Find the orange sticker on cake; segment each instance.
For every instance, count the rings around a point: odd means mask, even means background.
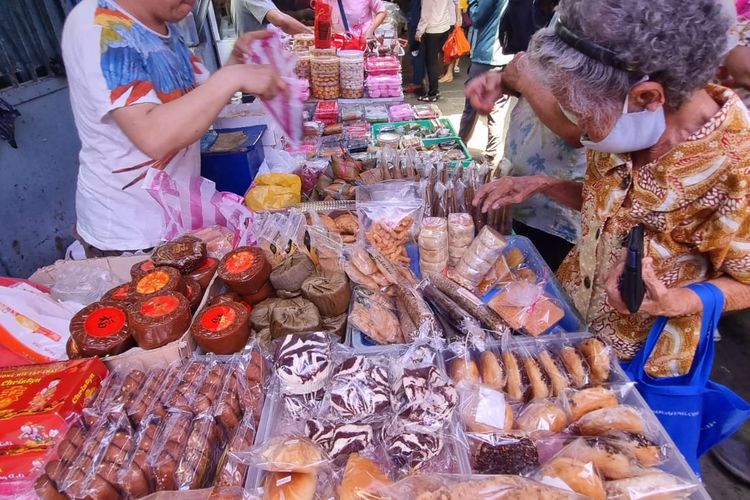
[[[138,282],[136,288],[137,293],[146,295],[155,293],[163,289],[170,281],[170,277],[168,273],[164,271],[154,271],[141,278]]]
[[[122,330],[126,321],[126,315],[120,308],[108,306],[98,309],[89,315],[84,322],[84,330],[90,336],[100,338],[113,336]]]
[[[163,317],[175,311],[179,307],[180,303],[179,299],[175,296],[171,295],[164,295],[150,298],[142,304],[140,310],[143,315],[153,318]]]
[[[252,253],[248,251],[240,252],[234,254],[227,259],[226,266],[226,270],[234,274],[241,273],[248,270],[256,261],[256,256]]]
[[[205,330],[217,332],[225,329],[234,323],[236,319],[236,313],[232,307],[225,305],[218,305],[206,310],[201,319],[201,327]]]

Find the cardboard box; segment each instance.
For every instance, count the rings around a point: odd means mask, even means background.
[[[121,354],[102,358],[102,360],[111,371],[129,371],[135,369],[146,370],[153,366],[164,366],[174,361],[189,357],[195,349],[195,344],[188,328],[181,338],[157,349],[147,350],[135,347]],[[61,260],[52,265],[37,270],[29,279],[44,286],[51,287],[62,273],[78,266],[97,266],[108,270],[118,284],[131,281],[130,270],[132,266],[148,258],[145,254],[140,256],[114,257],[78,261],[66,260]],[[205,306],[206,296],[199,308]]]
[[[0,369],[0,449],[19,448],[40,449],[53,446],[64,436],[71,420],[81,413],[86,404],[95,396],[102,381],[108,374],[106,367],[98,358],[85,359],[5,368]]]

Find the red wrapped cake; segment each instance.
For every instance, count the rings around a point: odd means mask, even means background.
[[[152,349],[160,347],[180,338],[187,330],[190,324],[191,317],[188,300],[181,294],[174,292],[167,292],[162,294],[148,297],[139,301],[132,306],[129,312],[129,321],[134,338],[140,347],[144,349]]]
[[[200,265],[198,268],[186,275],[187,277],[197,281],[204,290],[209,286],[211,280],[215,274],[218,267],[218,260],[212,257],[207,257]]]
[[[245,346],[250,335],[249,323],[249,313],[244,306],[235,302],[227,302],[205,308],[197,317],[191,328],[193,336],[196,342],[204,351],[222,355],[237,353]]]
[[[115,355],[121,353],[130,348],[133,344],[126,308],[122,303],[111,301],[94,303],[84,308],[73,317],[70,324],[70,330],[72,341],[70,351],[84,357]]]
[[[272,268],[259,247],[239,247],[226,255],[221,261],[218,268],[219,277],[227,284],[232,291],[242,295],[250,295],[259,292],[268,280]]]
[[[133,281],[131,292],[135,300],[138,300],[166,292],[176,292],[185,295],[187,292],[183,278],[175,268],[163,266],[164,267],[157,267],[152,270],[147,272],[139,278]]]

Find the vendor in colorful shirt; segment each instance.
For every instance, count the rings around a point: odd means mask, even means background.
[[[356,36],[363,35],[366,39],[370,39],[374,38],[375,31],[382,23],[386,17],[385,7],[382,0],[331,0],[330,3],[332,7],[332,21],[334,33],[342,33],[349,32]],[[346,22],[342,16],[342,12],[345,16]]]
[[[235,92],[240,91],[269,98],[287,89],[282,79],[269,68],[238,63],[252,38],[267,36],[265,32],[247,35],[238,41],[233,54],[226,66],[210,76],[206,69],[185,45],[175,24],[191,12],[194,0],[84,0],[69,13],[63,32],[62,47],[73,112],[81,143],[76,200],[77,223],[75,233],[89,257],[121,254],[126,251],[149,249],[161,243],[163,234],[162,208],[140,185],[149,168],[164,169],[176,180],[199,176],[200,168],[199,141]]]
[[[581,143],[589,149],[587,172],[583,183],[539,175],[514,178],[512,185],[486,185],[473,201],[484,209],[521,201],[540,193],[582,212],[581,238],[557,274],[590,325],[591,331],[612,345],[623,359],[630,359],[639,351],[657,315],[671,318],[646,370],[653,376],[684,374],[691,366],[700,330],[701,300],[685,285],[707,281],[719,287],[726,297],[726,311],[750,308],[750,119],[746,108],[731,90],[709,84],[725,52],[731,19],[716,0],[631,0],[625,10],[619,0],[563,0],[558,7],[560,22],[535,34],[528,55],[532,68],[583,133]],[[645,225],[643,276],[647,295],[638,313],[629,314],[617,290],[625,256],[624,238],[637,223]]]

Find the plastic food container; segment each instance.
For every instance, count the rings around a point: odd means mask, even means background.
[[[387,109],[384,105],[380,104],[373,104],[365,106],[365,117],[368,123],[381,123],[388,122],[388,118],[389,120]]]
[[[363,97],[364,93],[364,55],[362,51],[352,50],[341,50],[339,54],[340,86],[341,97],[354,99]]]
[[[297,61],[295,65],[295,73],[298,78],[303,79],[309,80],[311,77],[311,57],[308,52],[306,52],[301,54],[297,54]]]
[[[400,75],[401,71],[401,66],[398,58],[394,56],[388,56],[382,57],[372,56],[367,58],[366,64],[365,68],[369,76],[386,75]]]
[[[389,113],[390,121],[393,122],[409,121],[414,118],[414,114],[411,105],[407,103],[401,103],[390,106]]]
[[[369,97],[373,98],[392,97],[398,97],[403,96],[401,86],[401,77],[398,75],[379,75],[377,76],[368,76],[366,84]]]
[[[335,56],[319,56],[312,58],[311,62],[312,96],[317,99],[337,99],[340,93],[339,80],[339,59]]]
[[[311,49],[314,45],[314,35],[307,33],[303,33],[294,35],[293,42],[295,50],[306,49]]]
[[[339,112],[338,101],[322,101],[318,103],[315,114],[315,120],[322,122],[327,125],[337,124]]]

